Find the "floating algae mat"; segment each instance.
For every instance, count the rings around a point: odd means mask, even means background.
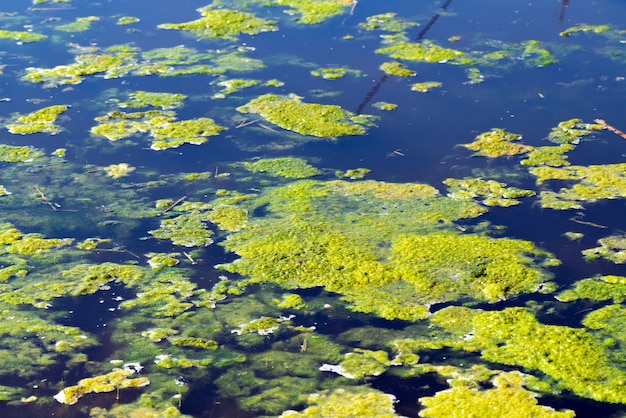
[[[14,0],[1,11],[0,100],[0,321],[0,416],[5,417],[371,417],[613,417],[626,415],[626,241],[623,211],[626,194],[626,126],[624,122],[626,5],[608,0],[593,3],[498,1],[367,2],[351,0],[224,0],[192,5],[155,0],[149,6],[122,0],[94,3],[74,0]]]

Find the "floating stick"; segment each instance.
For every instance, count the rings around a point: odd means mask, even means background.
[[[185,195],[174,202],[167,207],[162,213],[162,214],[167,212],[171,210],[178,205],[184,201],[188,197]]]
[[[608,124],[604,120],[600,119],[595,119],[594,121],[599,124],[603,126],[608,130],[620,136],[625,139],[626,139],[626,133],[623,132],[612,126]]]

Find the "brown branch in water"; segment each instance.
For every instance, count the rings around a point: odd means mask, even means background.
[[[620,136],[625,139],[626,139],[626,133],[625,133],[611,125],[607,124],[605,120],[599,119],[595,119],[594,121],[599,124],[603,126],[608,130]]]
[[[569,219],[569,220],[576,223],[602,229],[606,229],[608,227],[606,226],[590,222],[584,221],[581,220],[574,217],[573,217]]]
[[[44,203],[48,205],[52,210],[56,212],[57,210],[57,208],[50,202],[36,184],[34,187],[37,192],[38,192]]]
[[[162,213],[162,214],[168,212],[181,203],[184,202],[187,197],[186,195],[185,195],[174,202],[167,207]]]

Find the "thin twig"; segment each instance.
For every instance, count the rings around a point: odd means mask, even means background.
[[[183,251],[183,255],[190,261],[193,266],[194,264],[195,266],[196,262],[191,256],[191,255],[186,252]]]
[[[257,120],[247,121],[245,120],[239,123],[235,128],[238,129],[247,126],[251,125],[259,121],[261,119],[255,119]]]
[[[280,132],[266,125],[259,123],[259,126],[265,129],[274,133],[275,133],[279,134]]]
[[[608,130],[620,136],[625,139],[626,139],[626,133],[623,132],[612,126],[608,124],[604,120],[600,119],[595,119],[594,121],[599,124],[603,126]]]
[[[602,229],[606,229],[608,227],[606,226],[590,222],[580,220],[574,217],[573,217],[569,219],[569,220],[576,223]]]
[[[181,203],[188,197],[185,195],[174,202],[167,207],[162,213],[162,214],[168,212]]]
[[[36,184],[34,187],[41,197],[44,203],[46,203],[52,210],[56,212],[57,210],[57,208],[50,202]]]

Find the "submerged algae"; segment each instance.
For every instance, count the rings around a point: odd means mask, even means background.
[[[58,134],[62,129],[58,126],[54,124],[60,115],[64,113],[70,107],[66,105],[54,105],[38,110],[27,115],[19,116],[14,123],[8,124],[7,128],[11,133],[25,135],[36,133],[41,133]]]
[[[101,20],[95,16],[89,16],[87,17],[80,17],[76,18],[75,22],[67,24],[62,25],[55,27],[55,30],[65,32],[83,32],[88,31],[91,27],[92,23]]]
[[[366,133],[366,127],[370,124],[367,115],[356,115],[335,105],[324,105],[301,102],[301,97],[294,95],[285,96],[266,94],[250,101],[246,105],[236,108],[241,113],[253,113],[258,114],[270,122],[284,129],[293,131],[301,134],[324,138],[331,138],[350,135],[362,135]]]
[[[159,24],[157,28],[189,31],[201,39],[212,39],[237,40],[238,36],[242,34],[255,35],[263,32],[274,31],[278,30],[275,25],[276,21],[269,21],[257,17],[250,13],[232,10],[226,10],[222,9],[212,10],[208,7],[197,9],[201,14],[202,18],[189,22],[176,24],[170,23]]]
[[[0,162],[6,162],[13,163],[31,161],[35,159],[44,155],[44,153],[38,150],[31,147],[25,146],[15,146],[0,144]]]

